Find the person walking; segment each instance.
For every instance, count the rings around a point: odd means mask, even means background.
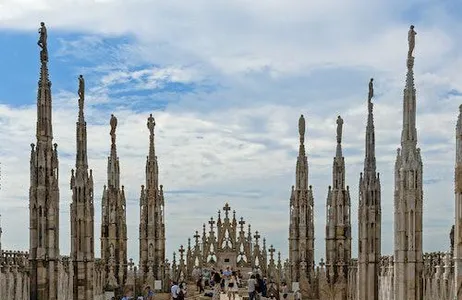
[[[238,291],[238,284],[236,272],[233,271],[230,276],[228,280],[227,290],[228,298],[230,300],[235,300],[235,297]]]
[[[255,300],[255,294],[256,292],[255,287],[256,283],[255,276],[252,274],[248,280],[248,290],[249,300]]]

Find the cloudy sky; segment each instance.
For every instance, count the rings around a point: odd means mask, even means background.
[[[119,120],[117,137],[122,179],[127,195],[127,215],[130,257],[138,258],[138,223],[140,186],[145,180],[144,168],[149,142],[146,120],[151,112],[156,119],[156,146],[160,167],[160,179],[166,191],[167,249],[168,257],[227,202],[272,244],[286,256],[288,251],[288,208],[290,188],[294,181],[298,141],[297,118],[304,113],[307,124],[307,148],[316,209],[316,258],[324,256],[325,204],[335,149],[335,119],[340,113],[344,120],[344,152],[352,202],[353,252],[356,256],[358,187],[359,173],[363,166],[367,87],[370,76],[375,78],[375,117],[378,167],[382,182],[382,254],[391,254],[393,242],[393,167],[400,136],[408,26],[414,24],[418,33],[415,54],[418,135],[424,163],[424,251],[448,250],[448,235],[454,216],[453,184],[455,124],[462,97],[461,16],[462,4],[456,0],[347,0],[278,1],[274,0],[233,1],[79,0],[7,0],[0,3],[0,148],[1,175],[0,208],[3,231],[2,246],[7,249],[28,250],[28,200],[30,143],[35,142],[36,93],[39,68],[38,27],[41,20],[47,23],[53,100],[54,139],[59,144],[61,211],[61,254],[69,254],[70,170],[75,163],[75,123],[77,116],[77,75],[84,74],[86,81],[89,163],[95,178],[95,236],[100,239],[101,190],[107,180],[106,165],[110,147],[109,119],[112,112]],[[100,255],[99,242],[95,254]]]

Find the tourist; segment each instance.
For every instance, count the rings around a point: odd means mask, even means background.
[[[177,283],[174,280],[171,288],[171,292],[172,300],[178,300],[179,287]]]
[[[265,278],[267,277],[263,278],[263,283],[261,291],[262,296],[266,298],[267,296],[267,278]]]
[[[197,281],[197,289],[199,292],[200,293],[204,292],[203,282],[203,278],[202,275],[200,275]]]
[[[255,298],[255,292],[256,294],[255,287],[256,283],[255,278],[256,277],[252,274],[248,280],[248,288],[249,300],[254,300]]]
[[[145,293],[146,295],[144,299],[145,300],[154,300],[154,292],[149,285],[145,289]]]
[[[298,288],[294,293],[294,300],[301,300],[301,294]]]
[[[129,300],[133,299],[133,295],[132,295],[133,293],[131,289],[130,288],[126,288],[124,293],[124,297],[120,300]]]
[[[238,283],[237,276],[236,272],[232,272],[228,280],[227,289],[228,299],[231,300],[235,300],[235,297],[238,291]]]
[[[177,296],[177,300],[184,300],[186,298],[187,292],[187,286],[185,282],[182,282],[179,286]]]
[[[288,287],[286,283],[284,282],[283,281],[282,286],[283,299],[286,300],[288,296]]]
[[[220,300],[221,288],[221,278],[220,273],[216,272],[213,275],[213,280],[214,284],[213,289],[213,295],[212,300]]]

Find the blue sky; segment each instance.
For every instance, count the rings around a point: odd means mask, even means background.
[[[383,254],[391,254],[393,242],[393,168],[400,135],[408,26],[414,24],[418,33],[415,66],[418,95],[418,135],[424,163],[424,251],[447,251],[448,235],[454,216],[453,184],[455,123],[462,94],[461,16],[455,12],[462,11],[459,1],[424,0],[398,1],[332,0],[314,1],[276,0],[234,1],[107,1],[9,0],[0,3],[0,158],[2,166],[0,198],[4,249],[28,250],[29,143],[34,142],[36,90],[39,70],[37,32],[40,21],[46,22],[48,28],[55,142],[59,144],[61,201],[61,254],[69,254],[69,178],[75,159],[75,122],[77,114],[77,75],[84,74],[86,81],[89,162],[95,176],[96,236],[99,240],[101,192],[106,180],[106,165],[110,147],[109,118],[112,112],[118,117],[118,151],[128,203],[129,256],[138,257],[138,202],[148,147],[148,131],[144,123],[151,112],[156,119],[156,146],[160,167],[160,179],[166,192],[167,234],[168,257],[227,202],[272,244],[286,257],[288,230],[288,204],[298,148],[297,126],[299,114],[304,114],[307,122],[306,140],[316,209],[316,258],[324,257],[325,205],[335,147],[335,119],[340,113],[344,120],[344,152],[352,202],[353,252],[356,256],[358,183],[363,161],[368,78],[375,77],[375,116],[378,168],[382,179]]]

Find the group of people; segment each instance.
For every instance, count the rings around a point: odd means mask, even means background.
[[[222,293],[227,294],[229,300],[235,300],[236,294],[238,294],[240,282],[240,276],[239,272],[237,272],[231,269],[228,265],[224,271],[221,270],[219,271],[212,270],[209,283],[210,286],[213,287],[213,291],[212,300],[219,300]]]
[[[249,300],[259,300],[261,296],[262,297],[267,297],[267,282],[266,278],[262,278],[258,272],[256,275],[252,274],[248,280],[248,288]]]
[[[171,293],[172,300],[183,300],[186,298],[187,294],[187,284],[184,282],[179,283],[175,281],[173,281],[170,289]]]

